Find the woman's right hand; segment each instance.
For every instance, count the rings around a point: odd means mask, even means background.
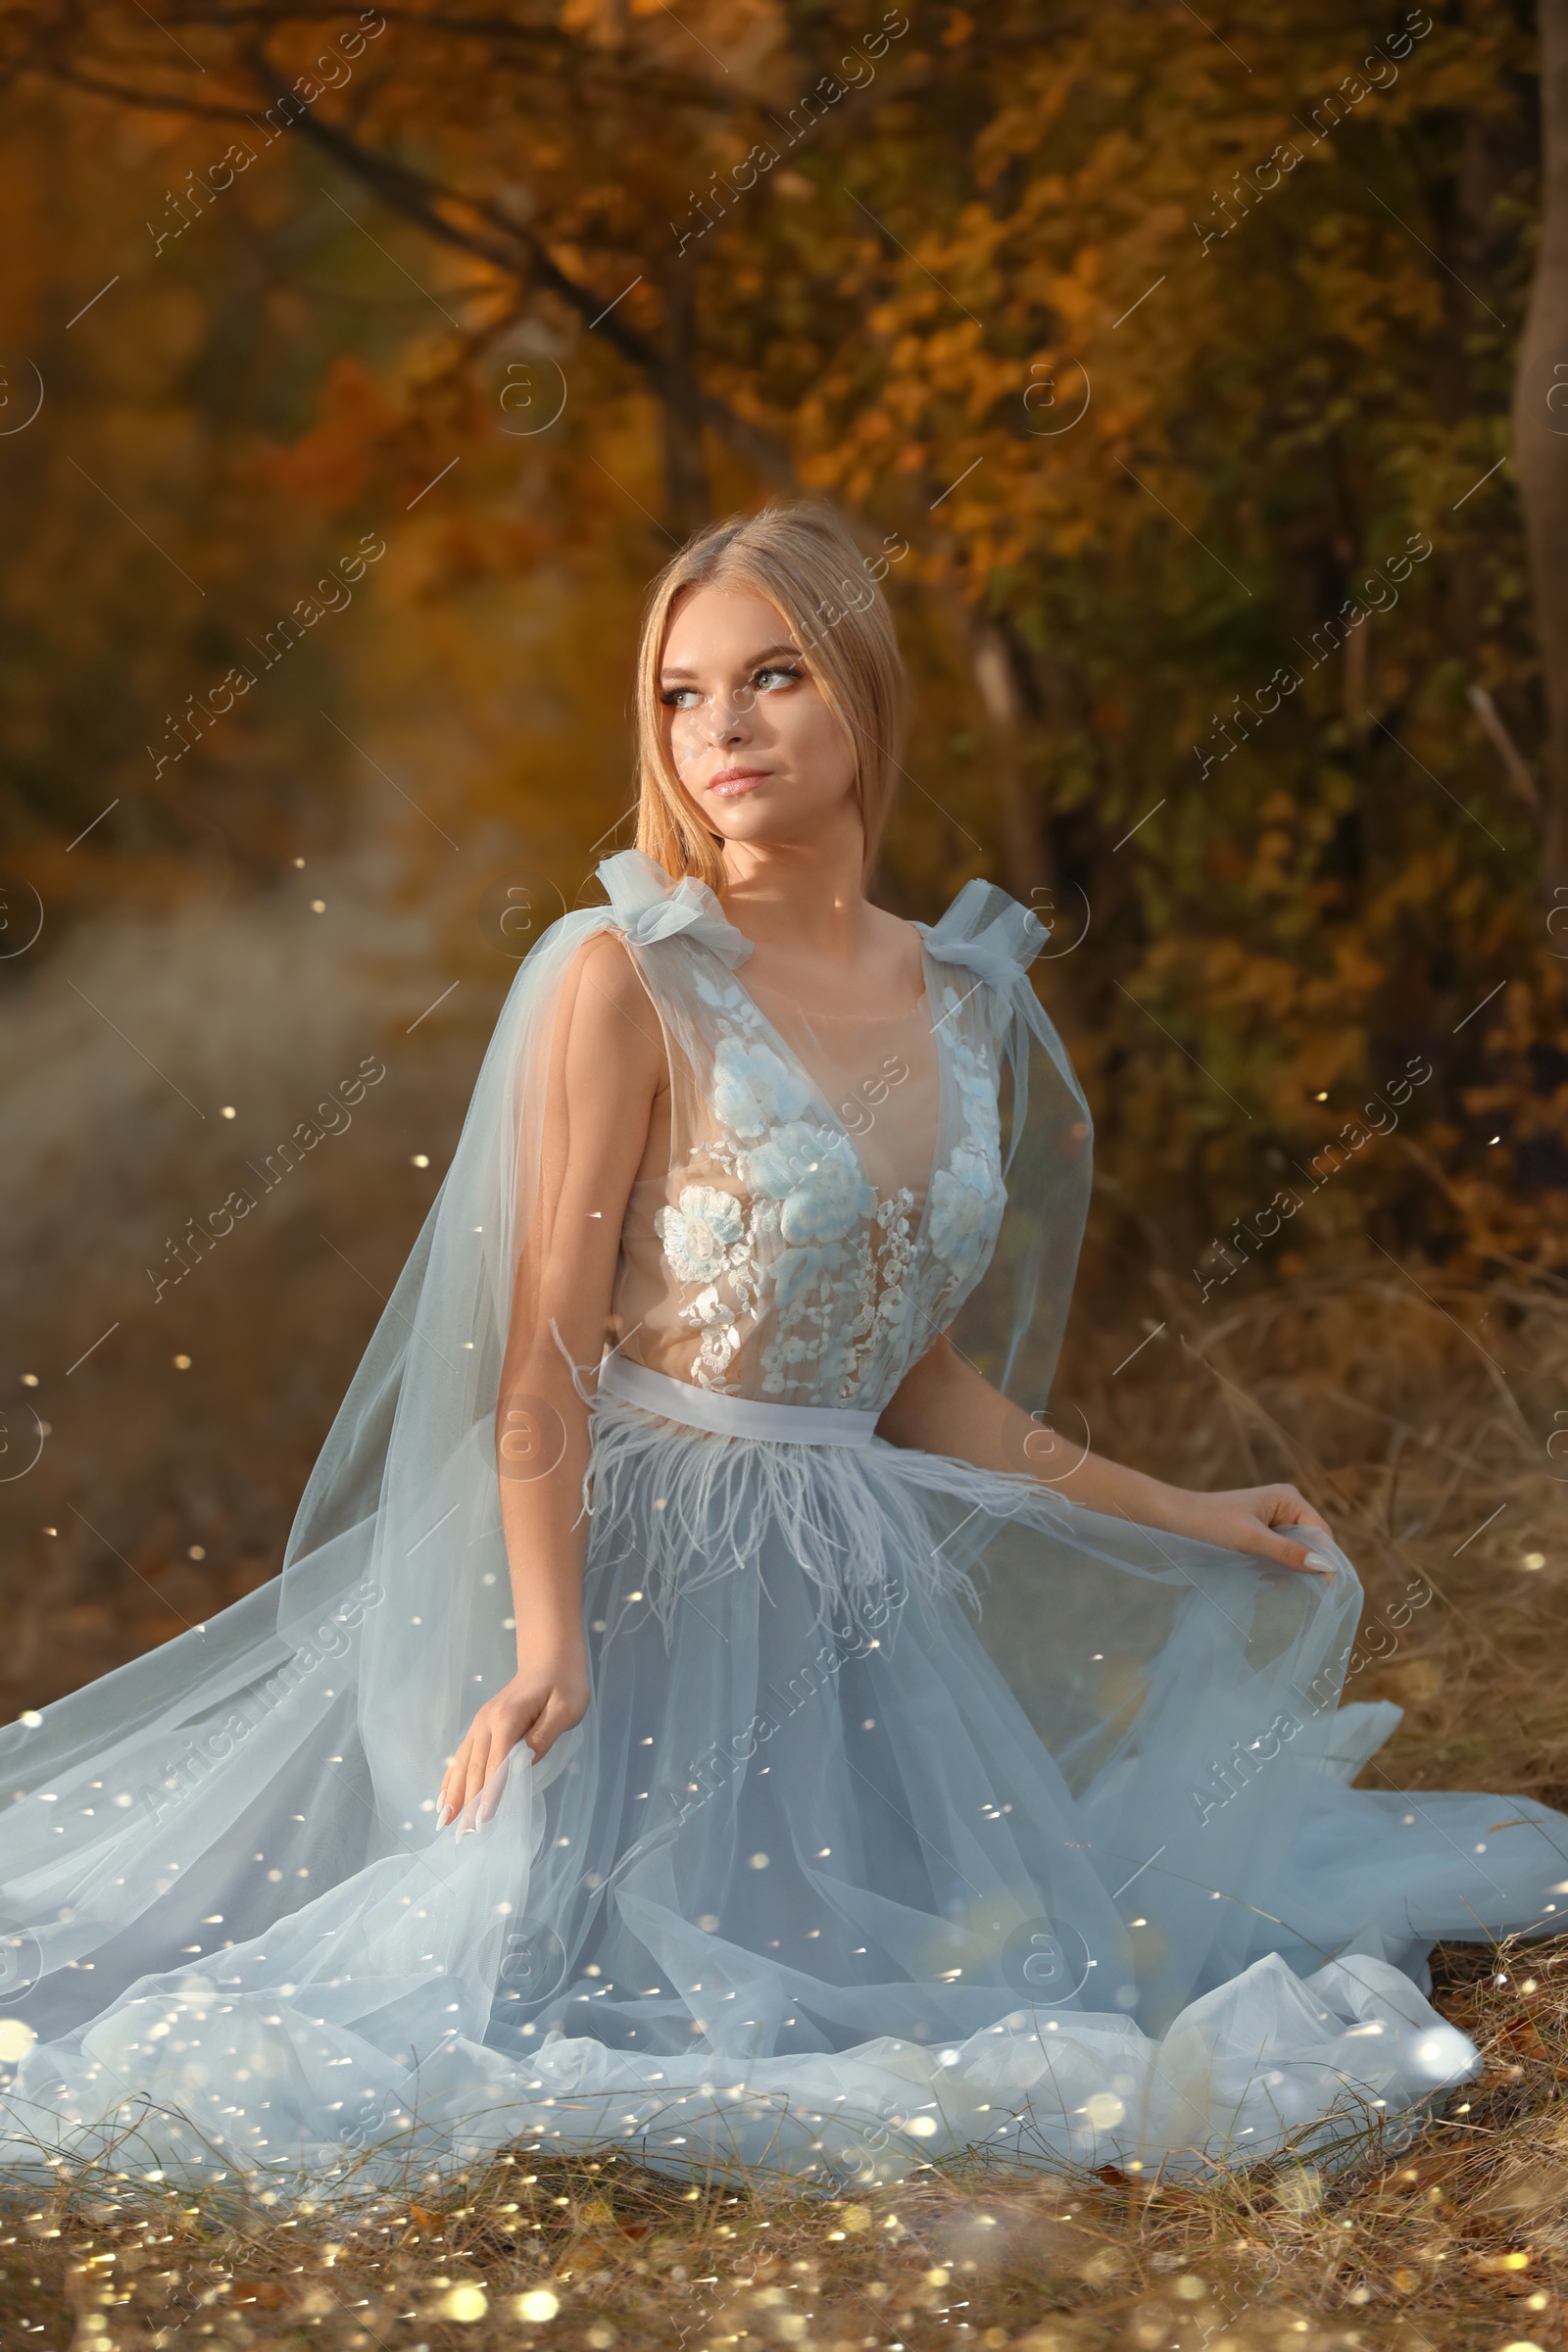
[[[544,1756],[560,1735],[583,1720],[590,1698],[585,1653],[580,1642],[553,1653],[533,1651],[528,1666],[480,1707],[450,1764],[441,1785],[436,1828],[444,1828],[491,1783],[506,1756],[521,1741],[525,1741],[536,1761]],[[479,1806],[475,1828],[492,1815],[500,1793],[499,1787],[489,1801]]]

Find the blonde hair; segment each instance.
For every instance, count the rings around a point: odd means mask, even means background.
[[[660,670],[673,610],[684,593],[705,586],[753,592],[777,609],[801,648],[818,691],[847,733],[855,756],[855,787],[865,842],[865,869],[868,874],[890,810],[907,707],[907,682],[886,598],[878,592],[845,525],[829,508],[806,503],[767,506],[753,515],[733,515],[700,530],[669,563],[650,590],[637,664],[638,809],[636,845],[674,877],[693,875],[717,890],[723,877],[718,844],[681,785],[667,752],[662,720]]]

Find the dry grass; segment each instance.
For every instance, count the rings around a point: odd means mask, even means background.
[[[1367,1773],[1368,1785],[1525,1792],[1568,1810],[1568,1283],[1515,1270],[1485,1284],[1378,1260],[1377,1268],[1266,1287],[1219,1311],[1194,1307],[1192,1286],[1161,1279],[1150,1323],[1162,1316],[1167,1328],[1117,1377],[1112,1370],[1145,1334],[1123,1323],[1078,1343],[1065,1369],[1101,1449],[1188,1486],[1203,1488],[1290,1478],[1319,1506],[1361,1573],[1368,1605],[1345,1698],[1391,1698],[1406,1710],[1403,1725]],[[1420,1578],[1438,1596],[1398,1632],[1382,1623],[1382,1611]]]
[[[261,899],[204,899],[80,930],[58,965],[9,974],[0,1038],[0,1078],[13,1149],[0,1161],[0,1596],[8,1631],[0,1665],[0,1719],[48,1702],[207,1617],[274,1574],[309,1468],[440,1177],[507,966],[452,1000],[476,1008],[460,1031],[440,1011],[409,1034],[409,1023],[450,984],[424,955],[430,916],[387,910],[373,872],[318,861],[305,880]],[[148,1277],[178,1270],[169,1248],[193,1219],[206,1226],[236,1185],[262,1195],[266,1160],[335,1086],[378,1053],[387,1076],[364,1094],[347,1130],[323,1142],[161,1298]],[[35,1449],[35,1412],[50,1432],[35,1468],[16,1476]],[[310,909],[315,891],[325,893],[326,919]]]

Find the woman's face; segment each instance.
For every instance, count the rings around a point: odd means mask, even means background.
[[[849,737],[821,695],[803,654],[778,611],[756,594],[707,586],[688,592],[671,618],[659,676],[664,734],[674,771],[704,823],[727,844],[804,845],[858,811],[854,791],[855,760]]]

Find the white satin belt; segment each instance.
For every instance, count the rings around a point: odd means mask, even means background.
[[[785,1405],[755,1401],[701,1389],[611,1353],[600,1363],[599,1391],[672,1421],[712,1434],[797,1444],[862,1446],[873,1442],[877,1413],[845,1408]]]

